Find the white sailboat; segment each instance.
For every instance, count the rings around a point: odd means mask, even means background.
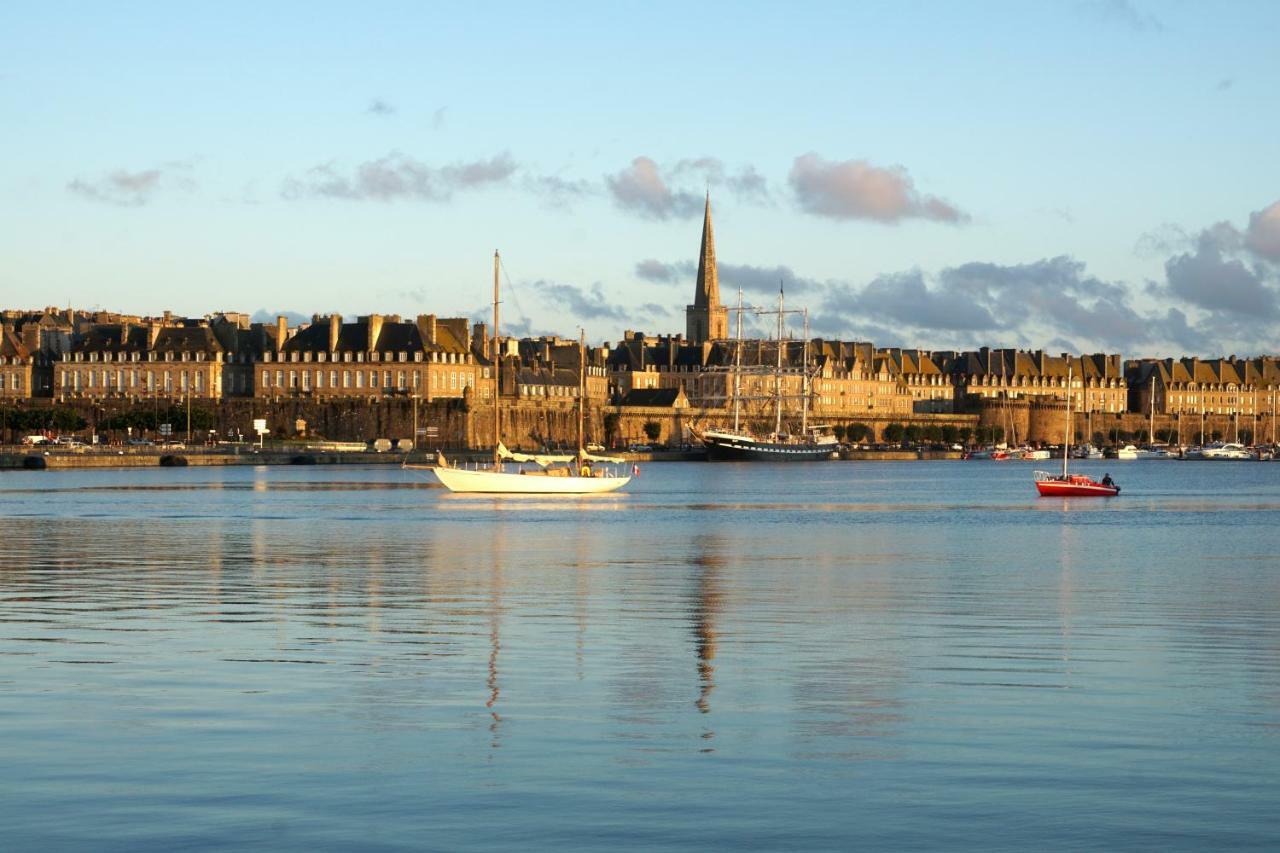
[[[595,494],[611,492],[624,486],[632,478],[602,467],[596,467],[593,463],[621,465],[626,462],[622,458],[594,455],[584,451],[584,411],[586,392],[585,369],[585,334],[581,337],[578,400],[578,452],[573,455],[551,455],[515,453],[507,449],[501,440],[501,412],[499,386],[499,253],[494,251],[493,341],[495,390],[494,399],[494,459],[491,467],[471,469],[453,466],[442,454],[437,454],[437,465],[431,469],[440,483],[454,493],[531,494]],[[504,467],[504,463],[515,463],[514,471]]]

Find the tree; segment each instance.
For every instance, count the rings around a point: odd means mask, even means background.
[[[868,437],[870,430],[866,424],[860,423],[851,423],[846,426],[845,432],[847,440],[851,443],[861,443]]]
[[[973,437],[973,429],[968,426],[962,426],[957,429],[956,437],[961,444],[968,445]]]
[[[611,447],[616,447],[619,443],[618,437],[620,422],[620,415],[616,412],[609,412],[604,415],[603,423],[606,439],[606,444]]]
[[[953,425],[948,424],[941,427],[939,431],[942,442],[948,445],[953,444],[957,442],[958,434],[957,428]]]
[[[885,426],[882,434],[885,441],[891,443],[900,443],[904,438],[906,433],[906,429],[902,424],[896,423],[891,423]]]
[[[917,443],[921,440],[922,434],[922,429],[919,425],[913,424],[905,426],[904,435],[906,441],[913,443]]]
[[[942,440],[942,427],[936,424],[930,424],[923,429],[923,436],[926,441],[936,443]]]
[[[661,424],[653,420],[649,420],[644,423],[643,428],[644,433],[650,442],[656,442],[661,434]]]

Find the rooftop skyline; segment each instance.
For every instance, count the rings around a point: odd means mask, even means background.
[[[1280,167],[1272,152],[1280,130],[1274,38],[1280,7],[1246,2],[1215,9],[1114,0],[1056,4],[759,6],[653,4],[598,10],[501,5],[439,13],[407,3],[371,7],[227,4],[213,9],[42,4],[0,11],[0,115],[8,129],[0,165],[0,288],[6,304],[70,303],[152,314],[159,303],[194,316],[212,310],[487,315],[492,249],[503,250],[505,334],[568,333],[581,324],[593,340],[618,339],[625,327],[679,333],[694,290],[704,193],[711,191],[722,300],[741,286],[754,302],[768,301],[785,279],[789,300],[809,307],[814,333],[937,349],[987,345],[1151,355],[1275,352],[1280,322]]]

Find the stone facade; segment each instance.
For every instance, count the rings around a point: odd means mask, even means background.
[[[415,322],[402,321],[397,315],[371,315],[347,324],[339,314],[313,318],[313,322],[288,336],[282,317],[273,350],[265,352],[255,366],[254,395],[259,398],[301,398],[318,399],[414,397],[427,401],[473,397],[479,401],[492,399],[496,376],[488,356],[489,342],[482,323],[474,331],[466,318],[439,319],[434,315],[420,315]]]

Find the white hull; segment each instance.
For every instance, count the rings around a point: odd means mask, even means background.
[[[465,493],[554,494],[596,494],[614,491],[629,482],[630,477],[587,477],[553,476],[440,467],[432,468],[438,480],[452,492]]]

